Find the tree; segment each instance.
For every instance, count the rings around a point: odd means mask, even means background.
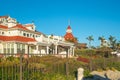
[[[94,41],[94,39],[92,35],[90,36],[89,36],[86,38],[89,42],[89,48],[91,48],[91,41]]]
[[[77,43],[78,42],[78,38],[76,37],[74,37],[74,42]]]
[[[86,38],[89,42],[89,47],[91,50],[91,41],[94,41],[94,39],[92,35],[90,36],[89,36]],[[90,64],[90,69],[92,72],[92,59],[91,57]],[[90,53],[92,57],[92,53],[90,51]]]
[[[101,44],[100,44],[103,48],[104,44],[104,40],[105,40],[104,36],[102,36],[97,39],[101,41]]]
[[[119,51],[120,47],[120,41],[118,41],[116,45],[116,46]]]
[[[115,39],[112,44],[114,50],[115,49],[117,48],[117,42],[116,41],[118,40]]]
[[[115,49],[117,45],[115,37],[114,37],[110,35],[109,39],[110,43],[110,47],[113,49]]]

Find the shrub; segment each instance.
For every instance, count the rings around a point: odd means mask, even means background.
[[[77,59],[79,61],[86,62],[84,63],[89,63],[90,62],[89,59],[81,57],[80,55]]]
[[[104,70],[100,68],[101,69],[97,69],[98,72],[102,72]]]
[[[106,67],[105,70],[107,70],[107,71],[111,69],[108,67]]]
[[[113,67],[111,67],[112,72],[113,71],[115,71],[117,70]]]

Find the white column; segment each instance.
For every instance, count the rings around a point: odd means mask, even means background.
[[[70,56],[72,53],[72,47],[70,47]]]
[[[36,47],[36,53],[34,54],[38,54],[38,52],[39,48],[38,50],[39,46],[37,44]]]
[[[4,48],[2,43],[2,51],[0,52],[4,53]]]
[[[3,45],[4,44],[0,43],[0,47],[1,49],[0,54],[3,53]]]
[[[28,46],[29,45],[25,44],[25,54],[28,54]]]
[[[57,45],[55,45],[55,54],[57,54]]]
[[[29,46],[29,54],[32,54],[31,46]]]
[[[8,43],[6,43],[6,52],[8,55]]]
[[[70,56],[74,56],[74,47],[72,45],[70,48]]]
[[[74,48],[73,46],[72,53],[74,57]]]
[[[68,59],[69,57],[70,49],[69,51],[69,48],[67,53]]]
[[[10,53],[8,54],[13,54],[12,51],[12,43],[9,43],[10,48],[8,49],[10,49]]]
[[[1,43],[1,53],[3,53],[4,48],[3,47],[3,43]]]
[[[17,45],[18,44],[14,43],[14,54],[17,54]]]
[[[46,46],[46,54],[49,54],[49,46]]]

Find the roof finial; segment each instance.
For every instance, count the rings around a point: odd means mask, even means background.
[[[70,18],[68,21],[68,25],[72,24],[71,23]]]
[[[32,24],[34,24],[34,21],[32,21]]]

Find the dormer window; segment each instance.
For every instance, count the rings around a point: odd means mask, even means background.
[[[29,34],[27,34],[27,37],[29,37]]]
[[[5,32],[2,32],[2,36],[4,33]]]
[[[26,36],[26,33],[23,33],[23,36]]]

